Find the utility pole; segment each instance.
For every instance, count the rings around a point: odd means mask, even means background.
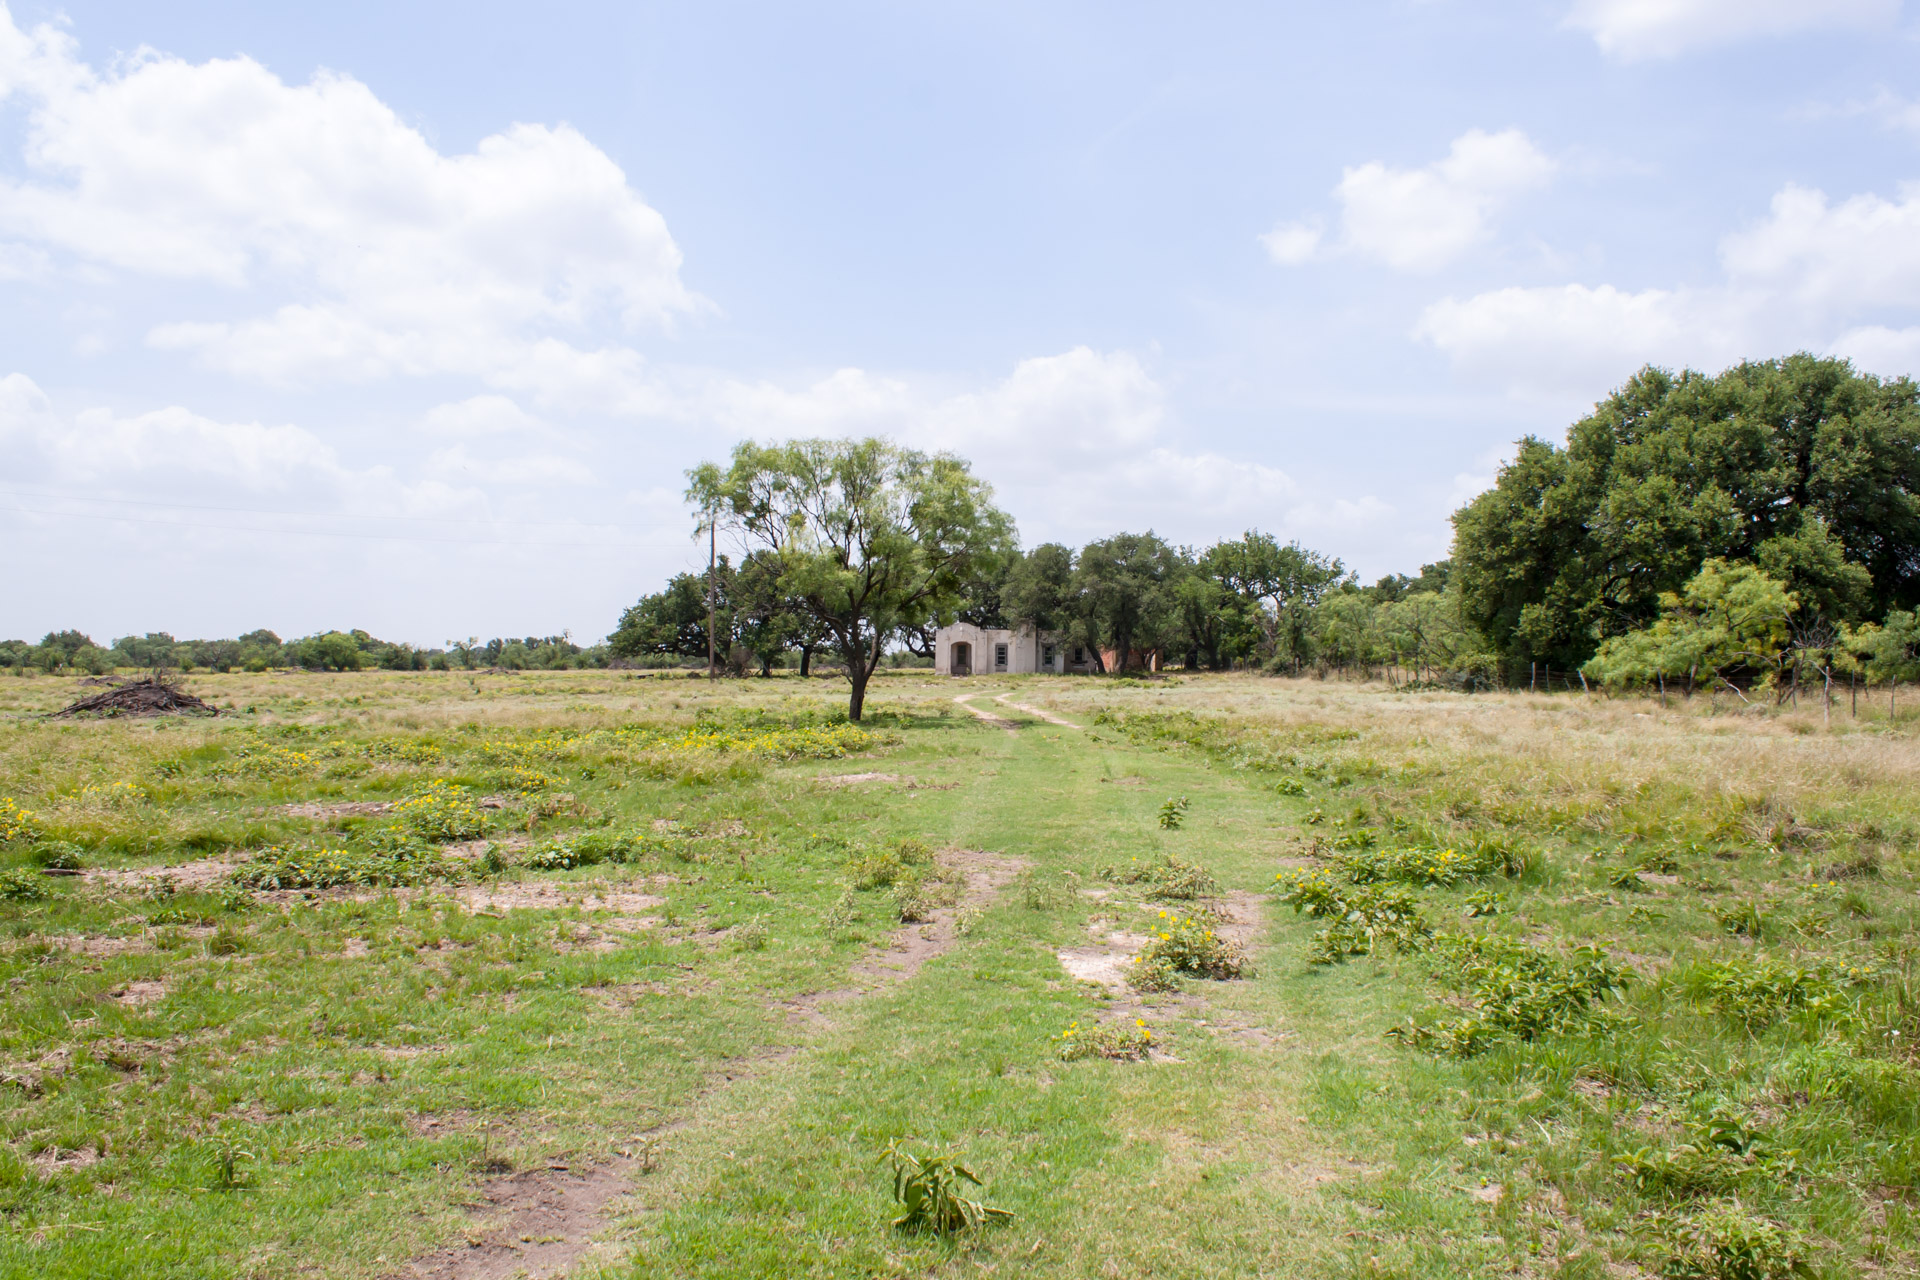
[[[707,520],[710,543],[707,638],[709,654],[709,680],[715,678],[717,671],[715,639],[716,597],[716,521],[710,511]]]

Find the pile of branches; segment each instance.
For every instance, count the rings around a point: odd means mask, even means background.
[[[118,716],[138,717],[185,714],[217,715],[217,709],[187,692],[161,672],[154,672],[141,679],[124,682],[104,692],[80,699],[54,714],[52,718],[64,718],[82,715]]]

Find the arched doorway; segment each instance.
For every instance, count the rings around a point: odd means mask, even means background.
[[[969,676],[971,672],[971,653],[970,644],[966,642],[956,642],[951,645],[949,670],[952,676]]]

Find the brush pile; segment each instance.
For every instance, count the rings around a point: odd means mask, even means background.
[[[141,679],[123,682],[108,690],[76,701],[52,716],[58,718],[86,715],[138,717],[187,714],[217,715],[217,709],[187,692],[161,672],[155,672]]]

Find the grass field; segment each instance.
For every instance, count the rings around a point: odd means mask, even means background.
[[[863,726],[844,725],[841,683],[570,673],[193,676],[218,719],[46,721],[78,692],[69,679],[0,680],[0,1124],[0,1276],[50,1277],[908,1276],[1839,1276],[1915,1274],[1914,1173],[1920,1154],[1920,995],[1914,986],[1916,738],[1885,712],[1758,714],[1723,704],[1430,693],[1224,675],[1160,680],[879,678]],[[961,1157],[1011,1219],[945,1236],[894,1229],[887,1143]]]

